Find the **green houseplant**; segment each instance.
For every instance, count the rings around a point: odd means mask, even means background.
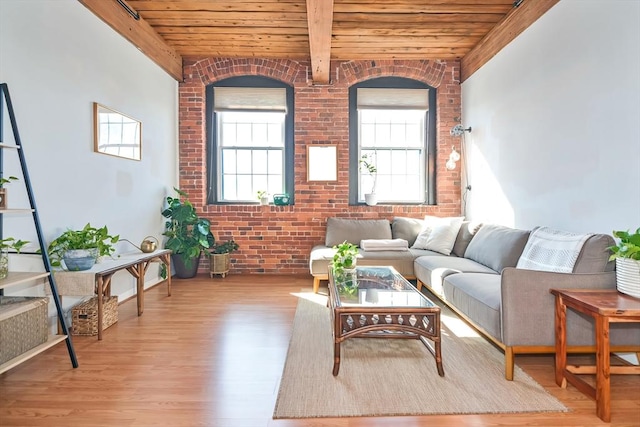
[[[640,299],[640,227],[633,234],[628,231],[613,231],[613,236],[618,239],[617,244],[608,248],[612,252],[609,260],[615,260],[616,264],[616,278],[618,291],[635,297]]]
[[[357,256],[359,252],[357,246],[345,241],[344,242],[333,247],[336,251],[333,257],[331,264],[335,274],[339,275],[346,271],[353,270],[356,266]]]
[[[210,221],[199,217],[193,204],[189,201],[185,192],[174,187],[178,197],[167,196],[166,200],[168,207],[162,211],[162,215],[166,218],[164,234],[168,239],[164,247],[171,250],[176,274],[179,278],[190,278],[196,275],[201,255],[203,251],[208,249],[213,241],[210,230]]]
[[[115,245],[119,240],[119,235],[110,235],[106,225],[98,228],[94,227],[88,222],[81,230],[73,230],[69,229],[53,240],[48,246],[47,250],[52,266],[57,267],[62,266],[62,260],[67,269],[77,271],[90,269],[96,261],[97,257],[110,256],[115,252]]]
[[[7,207],[7,195],[6,190],[3,185],[10,183],[10,182],[18,180],[18,178],[14,176],[10,176],[7,178],[0,178],[0,209],[6,209]]]
[[[612,253],[609,260],[614,260],[620,258],[626,258],[636,260],[640,260],[640,227],[633,234],[628,231],[613,231],[613,236],[619,240],[617,244],[608,248],[612,251]]]
[[[370,193],[365,193],[365,201],[367,205],[372,206],[377,204],[376,188],[377,174],[377,168],[374,162],[374,158],[371,158],[369,154],[363,154],[359,161],[360,166],[369,174],[372,184]]]
[[[12,237],[7,237],[9,238],[0,239],[0,279],[6,278],[8,274],[8,250],[15,250],[18,254],[24,246],[29,243],[29,241],[17,240]]]
[[[263,205],[268,205],[269,203],[269,195],[267,191],[263,190],[259,190],[258,192],[257,190],[257,198],[260,200],[260,204]]]
[[[239,249],[239,245],[232,239],[227,240],[227,241],[219,243],[212,243],[208,254],[210,258],[210,277],[212,277],[216,274],[220,274],[224,278],[229,271],[230,263],[230,253]]]

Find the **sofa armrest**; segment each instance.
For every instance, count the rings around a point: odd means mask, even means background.
[[[501,307],[502,341],[506,346],[540,346],[553,345],[555,338],[555,297],[548,291],[553,288],[566,289],[616,289],[616,279],[615,272],[592,273],[586,274],[546,272],[512,268],[506,268],[502,271],[501,280]],[[567,319],[569,329],[573,322],[579,321],[576,313],[568,313]]]

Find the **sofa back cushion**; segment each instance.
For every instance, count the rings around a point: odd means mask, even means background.
[[[403,239],[407,241],[410,248],[413,245],[418,235],[424,227],[424,220],[420,219],[404,217],[394,217],[391,224],[392,238],[395,239]]]
[[[392,239],[391,225],[388,219],[369,220],[359,219],[347,219],[330,217],[327,222],[325,241],[325,245],[331,247],[347,241],[349,243],[359,246],[362,239]]]
[[[465,252],[464,257],[475,261],[488,267],[497,272],[501,272],[504,268],[516,266],[528,239],[530,231],[526,230],[514,229],[499,225],[491,224],[487,224],[482,226],[471,240]]]
[[[452,250],[452,254],[459,257],[464,257],[465,252],[474,235],[475,235],[482,225],[482,223],[478,222],[467,221],[463,221],[459,231],[455,242]]]
[[[612,252],[607,248],[616,244],[612,236],[604,234],[595,234],[586,240],[574,265],[573,273],[593,273],[614,271],[615,265],[615,261],[609,261],[609,257]]]

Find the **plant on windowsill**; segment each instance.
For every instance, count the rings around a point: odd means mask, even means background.
[[[635,297],[640,299],[640,227],[633,234],[628,231],[613,231],[613,236],[619,240],[617,244],[608,248],[612,253],[609,259],[616,261],[616,278],[618,291]]]
[[[24,246],[29,243],[29,241],[17,240],[12,237],[7,237],[9,238],[0,239],[0,279],[6,278],[8,274],[8,251],[13,250],[19,253]]]
[[[230,253],[239,249],[239,245],[232,239],[221,243],[213,243],[208,254],[210,258],[210,276],[212,279],[215,274],[220,274],[224,278],[228,272],[230,267]]]
[[[200,258],[203,252],[209,249],[211,236],[209,220],[199,217],[193,204],[187,199],[187,195],[184,191],[174,188],[179,197],[168,196],[166,200],[168,207],[161,212],[166,219],[164,236],[168,237],[165,248],[170,249],[176,275],[180,278],[193,278],[197,273]]]
[[[10,183],[10,182],[18,180],[18,178],[14,176],[11,176],[7,178],[0,178],[0,209],[5,209],[8,207],[7,202],[7,191],[4,187],[4,185]]]
[[[365,193],[365,201],[367,205],[372,206],[377,204],[376,188],[377,172],[377,168],[374,162],[374,159],[370,158],[368,154],[363,154],[359,161],[360,166],[368,173],[372,181],[372,185],[370,193]]]
[[[115,251],[115,245],[119,240],[119,235],[110,235],[106,225],[99,228],[94,227],[88,222],[81,230],[67,230],[50,243],[47,250],[52,266],[57,267],[61,267],[63,261],[65,267],[71,271],[78,271],[87,270],[91,268],[99,257],[106,256],[111,256]]]
[[[268,192],[263,190],[259,190],[258,192],[257,190],[257,197],[259,200],[261,205],[269,205],[269,196]]]

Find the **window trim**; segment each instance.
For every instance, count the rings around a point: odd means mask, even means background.
[[[358,139],[359,124],[357,110],[357,88],[386,88],[409,89],[428,89],[428,96],[429,108],[425,122],[426,149],[425,158],[425,175],[426,181],[425,185],[426,195],[424,203],[392,203],[396,204],[406,204],[411,205],[422,204],[435,205],[436,199],[436,170],[435,166],[436,152],[436,131],[437,89],[425,83],[412,79],[400,77],[380,77],[354,84],[349,89],[349,205],[366,205],[358,201],[359,187],[359,159],[358,154],[359,150]]]
[[[254,204],[242,201],[222,201],[218,199],[219,180],[217,170],[218,158],[216,125],[217,121],[217,114],[214,110],[214,87],[245,87],[268,88],[286,88],[286,102],[287,108],[284,127],[284,148],[285,152],[284,165],[284,191],[290,196],[290,205],[295,203],[295,152],[294,127],[295,123],[294,92],[293,86],[278,80],[262,76],[236,76],[217,81],[206,86],[205,91],[205,119],[207,194],[207,204],[231,205]]]

